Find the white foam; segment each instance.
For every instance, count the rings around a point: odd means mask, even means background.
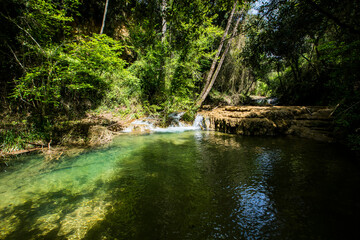
[[[188,131],[194,131],[204,129],[203,122],[203,118],[201,115],[197,115],[192,125],[187,125],[181,122],[180,121],[181,116],[185,113],[175,113],[170,115],[170,116],[173,120],[169,127],[166,128],[154,127],[153,123],[152,123],[146,119],[133,121],[128,128],[124,129],[123,132],[127,133],[135,131],[145,132],[166,133],[172,133]]]

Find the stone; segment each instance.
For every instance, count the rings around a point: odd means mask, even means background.
[[[333,109],[329,107],[315,106],[226,106],[213,109],[203,109],[199,114],[203,116],[205,125],[207,129],[228,133],[243,135],[264,136],[287,135],[294,135],[302,137],[311,138],[317,140],[330,142],[334,140],[332,135],[333,129],[333,119],[331,115]]]

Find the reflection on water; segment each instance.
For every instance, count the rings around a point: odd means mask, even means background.
[[[138,136],[122,135],[111,144],[72,158],[65,158],[52,162],[47,162],[40,156],[25,157],[16,161],[0,175],[0,239],[344,239],[356,231],[356,220],[360,207],[358,195],[360,179],[357,165],[351,161],[345,152],[335,146],[297,138],[276,138],[242,137],[217,133],[197,131],[173,134],[155,134]]]

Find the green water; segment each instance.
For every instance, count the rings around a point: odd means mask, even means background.
[[[278,138],[243,137],[211,132],[186,132],[137,136],[126,135],[120,136],[111,144],[70,158],[63,158],[49,162],[39,156],[31,156],[18,159],[0,173],[0,239],[171,239],[348,239],[353,233],[357,233],[357,221],[359,217],[360,201],[358,193],[360,184],[359,167],[346,152],[336,146],[303,139],[286,137]]]

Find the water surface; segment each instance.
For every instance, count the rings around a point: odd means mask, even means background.
[[[119,136],[112,144],[74,156],[49,162],[38,156],[31,156],[18,159],[0,174],[0,239],[346,239],[357,231],[357,219],[359,215],[360,203],[358,195],[360,183],[359,168],[349,154],[336,146],[298,138],[286,137],[273,138],[243,137],[211,132],[192,131],[181,133]]]

